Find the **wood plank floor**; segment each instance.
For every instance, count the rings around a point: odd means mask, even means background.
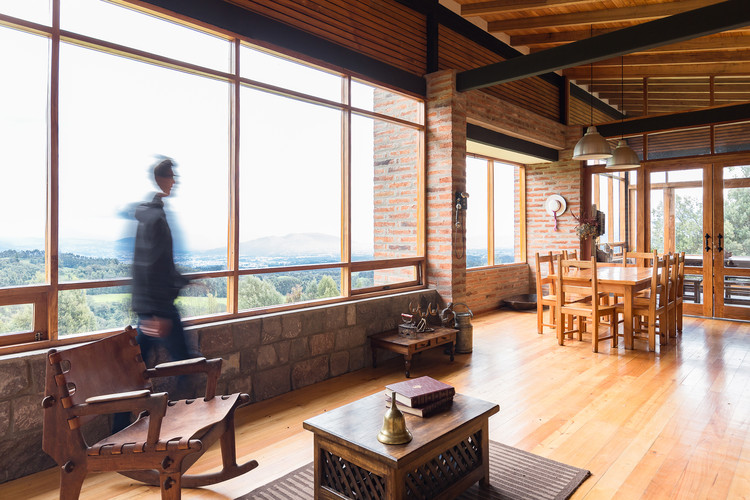
[[[501,412],[490,419],[490,438],[565,463],[590,470],[593,474],[574,494],[573,499],[635,498],[731,499],[750,498],[750,323],[685,317],[685,333],[658,354],[645,352],[641,341],[632,352],[602,344],[598,355],[592,352],[590,341],[571,341],[564,347],[558,346],[553,333],[537,335],[534,313],[500,311],[474,318],[474,353],[457,356],[452,364],[439,348],[414,358],[412,376],[428,375],[454,385],[460,392],[499,403]],[[365,369],[244,408],[238,412],[238,452],[246,459],[256,458],[261,466],[241,477],[206,489],[183,490],[183,498],[232,499],[312,460],[312,434],[302,429],[302,420],[383,389],[383,385],[404,379],[402,358],[395,358],[374,369]],[[158,489],[142,486],[115,473],[90,474],[83,486],[82,499],[160,498]],[[57,499],[57,470],[53,469],[0,485],[0,499]],[[219,467],[219,448],[210,450],[193,468],[201,472]]]

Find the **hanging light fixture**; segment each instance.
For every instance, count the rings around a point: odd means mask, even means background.
[[[607,140],[600,135],[593,124],[593,61],[590,65],[591,81],[589,90],[590,98],[590,102],[591,124],[584,135],[574,147],[573,155],[573,159],[580,160],[594,160],[607,159],[612,157],[612,153],[611,148]],[[593,38],[593,24],[591,27],[591,35]]]
[[[619,170],[631,169],[640,167],[640,160],[635,152],[628,145],[623,136],[624,128],[624,113],[621,119],[621,138],[611,157],[607,162],[606,169]],[[624,109],[624,56],[621,56],[621,100],[622,106]]]

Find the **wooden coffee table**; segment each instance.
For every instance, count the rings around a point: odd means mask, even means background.
[[[414,354],[443,345],[447,345],[450,350],[450,361],[454,360],[456,337],[458,330],[444,327],[437,327],[431,332],[418,333],[416,337],[407,337],[399,334],[397,330],[394,330],[371,336],[370,336],[373,365],[376,368],[376,348],[384,349],[404,355],[405,365],[405,377],[410,378],[411,360]]]
[[[384,391],[308,419],[303,424],[304,428],[314,433],[315,499],[339,499],[343,498],[400,500],[406,498],[452,499],[477,481],[485,487],[489,484],[488,440],[488,418],[500,410],[497,404],[459,394],[455,395],[451,409],[427,418],[405,414],[406,424],[413,436],[412,442],[401,445],[385,445],[376,440],[386,411]]]

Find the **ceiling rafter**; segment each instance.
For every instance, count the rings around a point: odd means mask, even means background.
[[[513,19],[488,22],[488,32],[504,32],[523,29],[583,25],[591,25],[599,23],[640,20],[648,20],[661,18],[723,2],[725,0],[683,0],[678,2],[664,3],[610,9],[606,8],[581,12],[533,17],[529,16]]]
[[[461,6],[461,16],[470,16],[489,15],[533,9],[575,5],[597,3],[602,0],[493,0],[471,4],[465,4]]]
[[[459,73],[457,77],[457,88],[462,91],[485,87],[538,75],[565,68],[574,68],[566,71],[566,75],[573,79],[583,76],[583,69],[574,67],[634,52],[644,51],[653,47],[674,43],[745,26],[750,25],[750,3],[746,0],[727,0],[720,3],[670,16],[550,49]],[[665,76],[696,74],[694,66],[704,66],[704,74],[727,74],[750,73],[744,64],[725,63],[720,65],[692,65],[688,67],[671,66],[661,74]],[[634,68],[625,76],[640,76],[644,72],[634,73],[638,69]],[[620,77],[619,67],[616,74],[606,74],[611,78]],[[654,66],[650,70],[660,70],[664,67]],[[607,71],[615,68],[602,68]]]
[[[704,76],[717,75],[715,76],[746,75],[750,74],[750,62],[738,62],[736,63],[720,63],[673,65],[625,66],[622,71],[623,78],[645,77]],[[563,70],[563,75],[577,81],[590,76],[590,69],[586,67],[577,67]],[[597,76],[603,78],[618,78],[622,74],[619,66],[608,66],[598,68],[594,70]]]

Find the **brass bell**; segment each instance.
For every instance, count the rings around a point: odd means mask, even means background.
[[[383,425],[377,437],[378,441],[385,444],[404,444],[412,441],[412,435],[406,427],[405,417],[401,411],[397,408],[396,401],[396,394],[394,391],[391,396],[391,406],[386,412],[383,418]]]

